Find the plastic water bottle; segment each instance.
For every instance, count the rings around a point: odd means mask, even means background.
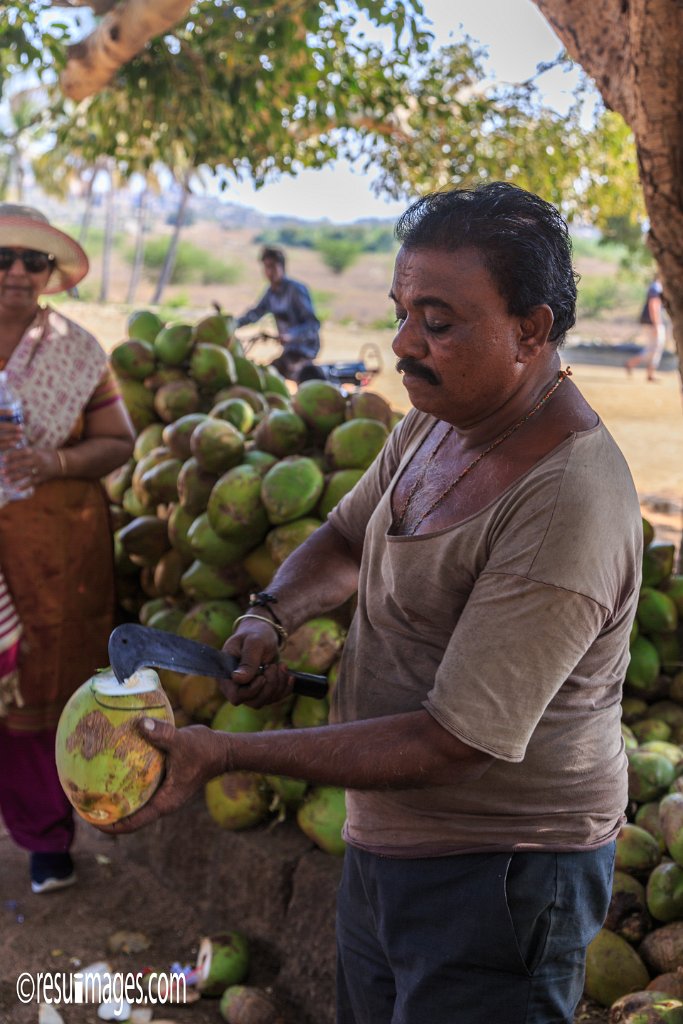
[[[20,397],[14,392],[9,383],[6,371],[0,371],[0,423],[13,423],[23,427],[24,421],[22,403]],[[29,483],[10,484],[5,475],[5,459],[4,452],[0,450],[0,486],[5,501],[15,501],[30,497],[34,491],[33,486]],[[27,442],[22,429],[22,435],[20,439],[13,447],[22,448],[26,446]]]

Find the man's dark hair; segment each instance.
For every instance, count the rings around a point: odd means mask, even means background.
[[[277,247],[267,246],[262,248],[258,259],[262,262],[268,259],[272,259],[284,268],[286,264],[286,258],[283,250]]]
[[[398,219],[395,234],[404,247],[453,251],[470,246],[480,252],[512,315],[525,316],[536,306],[546,304],[552,309],[554,320],[549,339],[560,345],[576,320],[576,277],[572,265],[572,247],[566,222],[556,208],[536,195],[514,185],[502,182],[493,182],[471,189],[458,189],[428,194],[417,201]]]

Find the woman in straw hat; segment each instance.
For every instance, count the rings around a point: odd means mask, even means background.
[[[54,757],[55,726],[66,699],[93,671],[107,663],[107,639],[113,624],[114,596],[112,548],[107,501],[99,479],[125,462],[132,452],[135,434],[108,367],[106,354],[93,336],[39,299],[41,295],[72,289],[88,272],[88,259],[80,245],[33,208],[0,202],[0,369],[5,369],[11,386],[23,400],[26,446],[17,448],[21,427],[0,422],[0,449],[4,456],[4,474],[8,484],[32,483],[34,494],[23,500],[6,502],[0,494],[0,563],[21,624],[22,638],[19,650],[18,685],[0,701],[0,811],[13,840],[31,852],[31,882],[34,893],[71,885],[75,878],[70,853],[74,830],[71,808],[58,781]]]

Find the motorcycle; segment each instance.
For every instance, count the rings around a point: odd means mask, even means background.
[[[306,360],[296,374],[296,384],[311,379],[322,379],[341,387],[359,390],[367,386],[383,370],[383,361],[379,347],[374,342],[366,342],[360,348],[357,360],[328,362],[319,362],[312,360]],[[258,343],[271,342],[281,344],[278,337],[261,331],[243,343],[244,354],[248,355]]]

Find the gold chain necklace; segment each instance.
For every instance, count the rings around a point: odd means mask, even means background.
[[[487,455],[502,443],[540,410],[566,378],[572,374],[569,365],[566,370],[560,370],[556,381],[532,409],[487,446],[432,502],[413,525],[408,535],[413,535],[422,522],[433,512],[467,474]],[[395,532],[400,533],[414,496],[423,484],[430,466],[444,443],[450,436],[455,428],[451,425],[443,435],[427,459],[421,472],[414,482],[395,518]]]

